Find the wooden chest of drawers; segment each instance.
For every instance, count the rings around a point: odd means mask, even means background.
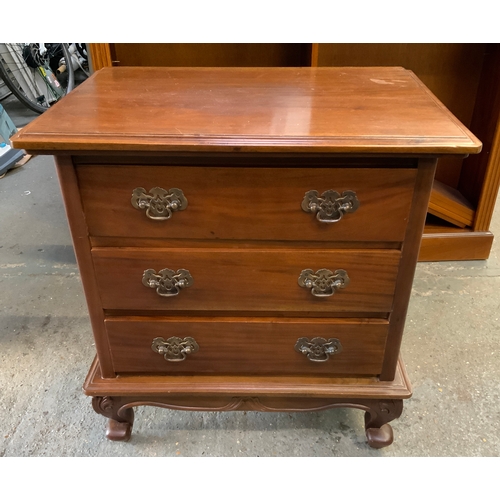
[[[456,120],[411,73],[400,68],[242,69],[107,68],[103,69],[12,139],[14,146],[37,154],[54,154],[96,342],[97,355],[84,386],[96,411],[109,418],[108,437],[116,440],[130,438],[134,406],[147,404],[186,410],[308,411],[343,406],[365,410],[368,444],[378,448],[392,443],[390,421],[399,416],[411,389],[398,353],[437,156],[448,154],[463,155],[480,151],[481,143]]]

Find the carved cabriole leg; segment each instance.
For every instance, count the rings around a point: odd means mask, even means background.
[[[132,429],[134,418],[134,410],[131,408],[122,408],[127,402],[121,397],[97,396],[92,398],[92,406],[96,412],[108,418],[108,425],[106,435],[107,438],[114,441],[128,441],[131,436]]]
[[[370,400],[363,403],[370,408],[365,414],[365,427],[368,444],[373,448],[379,449],[391,445],[394,439],[392,427],[387,423],[401,416],[403,408],[403,400]]]
[[[240,396],[198,397],[191,396],[163,397],[146,398],[97,396],[92,399],[93,408],[96,412],[103,415],[109,419],[106,437],[111,440],[117,441],[121,440],[126,441],[130,440],[134,416],[132,406],[141,405],[154,406],[176,410],[201,411],[236,411],[293,412],[316,411],[342,407],[359,409],[365,411],[365,425],[367,441],[372,448],[378,449],[391,445],[393,441],[393,431],[389,423],[401,415],[403,408],[403,400],[373,399],[354,399],[279,398]]]
[[[210,411],[232,411],[236,410],[265,411],[315,411],[338,407],[349,407],[365,410],[365,425],[367,440],[370,447],[378,449],[391,445],[393,441],[393,431],[389,423],[401,415],[403,408],[403,400],[343,400],[315,401],[308,398],[304,400],[294,398],[298,405],[290,405],[290,401],[281,401],[273,400],[270,406],[267,398],[249,397],[227,397],[218,402],[216,397],[212,402],[204,401],[205,405],[200,403],[199,398],[156,398],[146,401],[138,401],[134,398],[130,398],[103,396],[96,396],[92,398],[92,406],[96,412],[108,418],[107,438],[114,441],[126,441],[130,440],[134,417],[134,412],[132,408],[127,406],[133,404],[149,405],[181,410]],[[305,405],[304,401],[309,401]]]

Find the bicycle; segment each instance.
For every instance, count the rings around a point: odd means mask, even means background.
[[[36,43],[24,44],[0,44],[0,77],[20,102],[30,109],[38,113],[43,113],[73,89],[75,82],[75,69],[81,69],[87,78],[89,75],[85,68],[86,57],[85,44],[68,44],[64,43],[54,44],[40,44]]]

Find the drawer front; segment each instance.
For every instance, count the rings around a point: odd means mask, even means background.
[[[142,246],[141,238],[231,240],[338,241],[403,241],[417,170],[409,168],[252,168],[137,166],[78,166],[77,174],[90,235],[96,237],[133,237],[133,245]],[[355,192],[359,207],[353,212],[347,211],[354,206],[347,192]],[[149,190],[161,187],[165,192],[161,202]],[[132,196],[135,188],[144,188],[144,195],[134,197],[136,206],[132,206]],[[181,190],[185,200],[180,202],[177,192],[168,194],[172,189]],[[316,190],[317,196],[312,193],[302,208],[306,194]],[[318,218],[330,221],[343,215],[338,222],[321,222]],[[327,191],[335,191],[343,199],[335,201],[336,195]],[[167,220],[151,219],[170,216]],[[136,208],[141,203],[143,208]]]
[[[387,322],[382,320],[316,320],[232,318],[188,318],[136,318],[110,318],[105,321],[111,349],[114,369],[118,373],[134,372],[155,373],[270,374],[292,374],[296,375],[329,374],[376,375],[381,371],[388,326]],[[335,354],[328,354],[329,345],[334,345]],[[158,353],[158,346],[164,347],[162,352]],[[311,339],[323,339],[311,343]],[[311,350],[309,345],[317,346]],[[305,353],[299,352],[302,347]],[[308,355],[316,360],[308,359]]]
[[[95,271],[104,309],[184,311],[188,310],[227,311],[247,311],[360,312],[389,312],[392,307],[394,289],[401,253],[395,250],[334,250],[250,249],[130,249],[94,248],[92,252]],[[175,276],[161,280],[162,270],[170,270]],[[331,270],[333,277],[326,276],[322,269]],[[314,286],[308,288],[307,280]],[[148,277],[143,284],[145,273]],[[344,270],[347,276],[341,277]]]

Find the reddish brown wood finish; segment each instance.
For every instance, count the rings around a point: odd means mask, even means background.
[[[289,403],[298,402],[296,398],[357,399],[408,399],[413,394],[403,360],[399,359],[394,380],[390,381],[380,381],[378,377],[326,376],[285,376],[201,375],[197,376],[187,375],[168,376],[160,375],[124,374],[112,379],[102,377],[97,357],[92,364],[84,384],[85,394],[89,396],[118,396],[135,397],[140,400],[167,395],[189,399],[201,397],[260,397],[287,398]]]
[[[55,158],[56,166],[75,252],[85,293],[95,340],[96,348],[101,364],[101,372],[104,377],[115,377],[111,362],[109,343],[104,328],[104,314],[96,283],[90,249],[90,243],[88,239],[88,230],[86,224],[74,168],[70,157],[61,155]]]
[[[474,224],[474,229],[479,232],[488,230],[490,225],[499,190],[500,180],[500,110],[497,116],[499,116],[498,125],[496,129],[489,160],[485,168],[485,174],[484,183],[477,209]]]
[[[407,228],[407,232],[402,251],[401,264],[396,282],[393,308],[390,318],[390,324],[386,352],[383,369],[380,376],[380,380],[392,380],[395,376],[407,311],[410,298],[413,280],[418,257],[421,239],[425,223],[426,213],[436,167],[436,160],[425,159],[419,162],[419,169],[414,192],[410,217]]]
[[[14,147],[25,149],[29,152],[86,151],[203,151],[295,152],[429,154],[466,154],[480,152],[481,144],[423,85],[414,74],[401,68],[104,68],[93,75],[87,82],[65,97],[64,106],[55,106],[35,121],[26,126],[11,139]]]
[[[473,259],[482,260],[487,259],[490,253],[493,242],[493,234],[489,232],[468,231],[459,233],[454,232],[443,233],[431,232],[423,235],[419,256],[419,261],[435,261],[436,259],[444,261],[459,260],[469,260]]]
[[[263,244],[269,248],[282,248],[285,246],[290,249],[297,249],[318,248],[319,242],[322,249],[352,249],[354,244],[357,247],[365,249],[401,249],[403,242],[395,241],[365,241],[353,243],[352,241],[337,241],[337,240],[322,242],[318,240],[305,241],[293,240],[286,241],[282,240],[243,240],[233,240],[193,239],[188,241],[197,248],[227,248],[229,244],[233,248],[261,249]],[[165,248],[166,244],[170,248],[183,248],[186,244],[186,239],[146,238],[122,237],[89,237],[92,247],[135,247],[158,248]]]
[[[483,259],[488,257],[489,251],[480,235],[488,231],[500,183],[500,158],[498,154],[490,154],[492,149],[499,150],[500,136],[496,131],[499,121],[500,85],[500,44],[475,44],[465,43],[443,44],[375,44],[314,44],[275,44],[270,52],[266,44],[248,44],[244,53],[233,44],[218,45],[216,52],[221,65],[248,66],[247,54],[251,53],[260,66],[265,66],[264,61],[270,61],[269,55],[273,53],[273,65],[280,66],[294,65],[288,56],[293,52],[295,59],[300,56],[303,61],[299,66],[315,66],[402,66],[414,72],[423,82],[484,144],[482,154],[470,156],[462,162],[461,158],[442,157],[438,164],[436,177],[452,188],[458,188],[468,201],[473,203],[477,215],[472,228],[479,237],[471,241],[460,230],[455,231],[456,245],[448,247],[447,252],[440,252],[441,241],[437,231],[426,239],[429,244],[425,259],[436,260],[450,260]],[[192,57],[194,44],[178,44],[172,49],[171,44],[164,50],[165,44],[154,44],[147,47],[133,65],[146,66],[166,64],[169,59],[164,58],[165,51],[177,58],[177,65],[186,66],[215,65],[211,49],[196,53],[197,61]],[[122,59],[120,64],[132,66],[129,52],[134,58],[138,54],[131,44],[120,44]],[[91,54],[95,50],[112,55],[117,44],[90,44]],[[445,199],[443,206],[435,206],[434,213],[441,216],[445,215],[450,203]],[[205,50],[212,45],[203,44]],[[441,227],[446,232],[446,222]],[[310,57],[303,54],[310,50]]]
[[[475,215],[474,209],[471,203],[467,201],[463,195],[458,191],[440,182],[435,179],[434,181],[428,208],[429,213],[449,222],[454,225],[463,228],[467,226],[471,226]]]
[[[392,310],[394,285],[399,266],[400,252],[393,250],[331,250],[263,249],[257,250],[235,249],[211,249],[173,248],[163,250],[157,249],[128,249],[94,248],[92,254],[100,295],[104,309],[130,309],[188,311],[192,310],[219,311],[294,311],[313,312],[386,312]],[[312,268],[314,272],[324,268],[334,271],[344,268],[350,279],[350,283],[330,297],[320,298],[312,295],[311,290],[299,286],[298,279],[303,270]],[[182,289],[176,297],[161,297],[155,290],[142,284],[143,272],[148,269],[153,269],[157,272],[165,268],[173,270],[187,269],[195,281],[191,287]]]
[[[114,54],[114,66],[164,66],[173,67],[177,66],[214,67],[236,66],[241,67],[294,66],[310,66],[310,44],[289,43],[153,43],[115,43],[110,44]]]
[[[105,322],[113,355],[113,365],[116,373],[137,372],[176,374],[244,374],[313,375],[321,374],[378,375],[381,369],[387,333],[388,322],[383,320],[347,320],[264,318],[260,319],[250,318],[117,318],[107,318]],[[180,362],[169,362],[151,348],[152,340],[158,337],[166,339],[173,337],[193,337],[199,346],[199,352],[187,355],[185,360]],[[303,337],[313,338],[317,337],[338,339],[342,345],[342,351],[324,362],[309,361],[306,356],[294,350],[297,340]]]
[[[275,68],[205,69],[125,68],[102,70],[14,137],[14,146],[62,155],[59,161],[61,183],[90,311],[99,359],[92,368],[84,388],[94,398],[94,409],[109,418],[108,438],[120,440],[130,437],[134,406],[148,404],[177,409],[300,411],[346,406],[365,410],[368,444],[378,448],[392,443],[393,434],[388,422],[401,414],[402,400],[412,394],[398,354],[437,156],[478,152],[482,144],[437,101],[412,73],[399,68]],[[336,224],[323,226],[299,206],[306,190],[357,190],[362,206]],[[129,203],[134,187],[150,188],[182,188],[189,202],[187,210],[176,212],[166,224],[150,221]],[[297,282],[303,269],[347,270],[351,283],[328,298],[315,297]],[[141,282],[145,269],[187,269],[195,280],[176,297],[162,297]],[[195,337],[201,349],[174,367],[150,349],[153,337]],[[312,363],[293,349],[298,337],[339,338],[345,349],[324,364]],[[77,154],[74,164],[67,154]]]
[[[500,84],[500,44],[486,44],[484,52],[484,61],[481,73],[477,96],[474,102],[474,111],[470,124],[471,129],[480,136],[484,146],[481,155],[472,155],[464,160],[460,178],[459,188],[466,198],[473,202],[479,213],[474,229],[478,231],[487,231],[493,210],[500,181]]]
[[[368,446],[378,449],[391,445],[394,437],[392,428],[388,423],[401,415],[403,407],[402,400],[363,400],[341,399],[320,400],[312,398],[300,399],[245,397],[193,398],[157,397],[144,400],[128,397],[94,396],[92,402],[95,411],[108,418],[107,438],[114,441],[128,441],[131,435],[134,418],[133,406],[148,405],[171,409],[189,411],[278,411],[296,412],[315,411],[346,407],[365,411],[365,427]]]
[[[355,408],[365,411],[365,425],[368,444],[372,447],[379,448],[390,445],[393,440],[392,427],[387,423],[400,416],[402,409],[402,400],[411,397],[411,388],[402,362],[399,362],[394,381],[382,382],[376,377],[346,377],[342,378],[322,377],[204,376],[179,376],[175,377],[124,375],[116,379],[103,379],[100,374],[99,363],[96,357],[85,382],[84,388],[87,395],[93,396],[92,403],[95,411],[108,418],[108,427],[106,435],[110,440],[130,440],[134,417],[133,408],[140,405],[149,405],[178,410],[205,411],[232,411],[236,410],[273,412],[280,411],[293,412],[315,411],[341,407]]]
[[[93,43],[88,45],[90,59],[93,71],[96,71],[101,69],[112,65],[112,52],[110,49],[109,44],[103,43]]]
[[[339,241],[403,241],[417,169],[376,168],[293,168],[289,169],[262,167],[255,159],[259,168],[217,167],[113,166],[80,166],[77,171],[87,222],[91,236],[134,237],[137,245],[141,245],[140,238],[227,240],[287,240],[332,242]],[[348,190],[355,192],[361,205],[355,213],[345,215],[338,223],[329,224],[318,221],[313,213],[304,212],[300,207],[306,191],[315,190],[320,194],[330,189],[342,193]],[[143,187],[148,191],[155,186],[181,189],[188,201],[187,209],[173,214],[170,220],[158,221],[147,218],[144,210],[136,210],[131,203],[132,191],[138,187]]]
[[[127,441],[130,439],[134,420],[134,412],[132,408],[124,408],[124,401],[119,398],[105,396],[103,397],[94,397],[92,400],[93,407],[96,412],[105,416],[109,419],[106,435],[107,438],[113,441]]]

